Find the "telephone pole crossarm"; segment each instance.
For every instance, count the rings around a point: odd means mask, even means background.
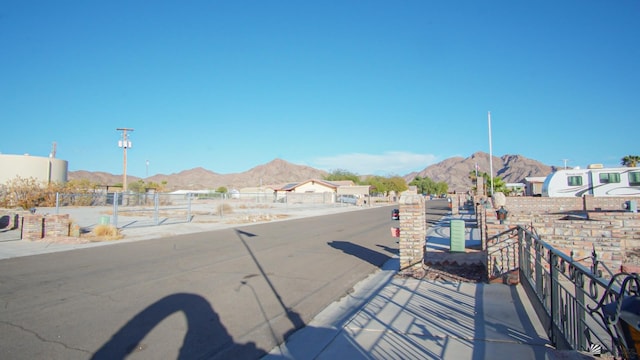
[[[127,149],[132,146],[131,141],[128,140],[128,136],[127,132],[132,132],[135,130],[131,128],[117,128],[116,130],[122,132],[122,140],[118,141],[118,146],[123,148],[123,192],[127,192],[127,177],[126,173],[127,167]]]

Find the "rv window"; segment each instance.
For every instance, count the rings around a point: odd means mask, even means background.
[[[630,172],[629,175],[629,185],[632,186],[640,186],[640,172]]]
[[[618,173],[600,173],[599,176],[600,182],[601,184],[608,183],[620,183],[620,174]]]
[[[583,182],[582,181],[582,176],[568,176],[567,181],[568,186],[581,186]]]

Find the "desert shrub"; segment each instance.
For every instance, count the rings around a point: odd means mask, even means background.
[[[5,188],[6,189],[5,198],[3,201],[7,207],[19,207],[26,209],[38,206],[44,198],[44,195],[41,186],[35,178],[24,178],[17,176],[17,177],[7,182]]]
[[[36,207],[52,207],[56,205],[56,193],[71,193],[90,194],[94,192],[94,186],[90,183],[83,181],[70,181],[66,184],[41,182],[34,178],[24,178],[17,176],[2,186],[2,191],[0,191],[0,205],[4,207],[19,207],[25,209]],[[77,205],[91,203],[92,198],[82,197]]]
[[[96,193],[96,189],[97,185],[86,179],[75,179],[67,182],[63,188],[58,191],[63,192],[70,195],[66,197],[67,205],[86,206],[94,205],[95,201],[99,198],[99,194]]]
[[[101,238],[108,239],[120,239],[121,237],[119,230],[114,226],[112,225],[100,224],[95,227],[92,232],[94,236]]]
[[[231,205],[224,203],[219,205],[218,204],[217,210],[218,214],[229,214],[233,213],[233,208]]]
[[[93,204],[95,196],[92,194],[78,194],[80,195],[76,195],[71,198],[71,204],[77,206],[89,206]]]
[[[57,183],[51,183],[42,186],[40,190],[41,192],[40,197],[40,201],[34,206],[49,207],[54,207],[56,204],[56,193],[63,192],[65,188],[64,185]]]

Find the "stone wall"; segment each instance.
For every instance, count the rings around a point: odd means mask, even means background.
[[[537,197],[507,197],[505,208],[514,213],[519,212],[532,213],[552,213],[578,211],[621,211],[624,203],[629,200],[633,200],[640,201],[639,197],[603,197],[585,196],[583,197],[559,198]]]
[[[22,217],[22,240],[36,241],[46,237],[55,237],[70,236],[71,222],[68,214],[60,215],[49,215],[45,216],[38,214],[27,214]]]
[[[44,221],[44,237],[56,237],[69,236],[70,234],[71,221],[68,214],[64,214],[60,215],[49,215],[45,216]]]
[[[478,219],[484,246],[488,239],[516,225],[533,227],[542,240],[568,255],[572,253],[575,259],[585,259],[590,264],[590,257],[594,249],[601,261],[614,273],[624,269],[639,269],[640,261],[640,214],[620,211],[583,211],[570,206],[576,199],[522,198],[508,198],[506,207],[509,212],[508,217],[504,224],[498,224],[494,210],[478,207]],[[617,207],[620,202],[620,198],[603,200],[592,198],[584,200],[585,208],[598,208]],[[558,207],[555,211],[551,211],[553,203]],[[544,207],[550,211],[541,211]]]
[[[21,238],[24,240],[28,240],[30,241],[42,239],[44,236],[44,217],[41,215],[35,215],[29,214],[23,216],[22,221],[22,233]]]
[[[426,220],[425,199],[422,195],[403,194],[400,198],[399,205],[400,225],[399,244],[400,272],[404,274],[410,275],[421,270],[424,254],[424,250],[426,239]]]

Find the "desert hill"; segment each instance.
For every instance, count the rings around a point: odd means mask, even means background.
[[[166,180],[168,190],[187,189],[191,190],[214,189],[222,186],[232,189],[273,185],[281,185],[285,183],[302,181],[313,178],[320,179],[328,174],[324,171],[305,166],[296,165],[280,159],[275,159],[269,163],[257,166],[245,172],[228,174],[220,174],[200,167],[171,174],[157,174],[141,180],[148,182],[161,183]],[[104,185],[122,183],[122,175],[114,175],[102,172],[70,171],[68,180],[79,179],[87,179],[92,182]],[[127,176],[128,183],[136,182],[142,178],[132,176]]]
[[[407,174],[404,178],[407,182],[412,181],[416,176],[427,177],[437,182],[446,182],[449,186],[449,190],[466,191],[472,187],[472,183],[468,173],[473,172],[477,164],[479,172],[490,173],[490,167],[489,154],[482,152],[477,152],[466,158],[458,157],[453,157],[428,167],[419,172]],[[495,175],[502,178],[505,182],[510,183],[524,182],[525,177],[541,176],[545,176],[551,173],[554,168],[543,164],[538,161],[530,159],[520,155],[504,155],[500,157],[493,156],[493,171]]]
[[[146,183],[152,181],[158,183],[166,181],[168,190],[187,189],[215,189],[224,185],[227,189],[276,185],[282,185],[286,183],[302,181],[313,178],[321,179],[328,173],[311,167],[293,164],[281,159],[275,159],[269,163],[257,166],[245,172],[228,174],[220,174],[200,167],[171,174],[159,174],[143,179]],[[477,152],[466,158],[458,157],[450,158],[436,164],[427,167],[421,171],[408,174],[403,177],[408,183],[417,176],[428,177],[436,181],[443,181],[449,184],[450,190],[465,191],[472,187],[468,174],[475,169],[477,163],[480,172],[489,172],[489,155],[483,152]],[[502,178],[507,182],[523,182],[525,177],[534,176],[547,176],[553,168],[534,160],[518,155],[505,155],[501,157],[493,156],[493,163],[494,173]],[[122,183],[122,175],[115,175],[103,172],[71,171],[68,176],[70,180],[77,179],[86,179],[92,182],[103,185],[110,185]],[[142,178],[128,175],[128,183],[136,182]]]

